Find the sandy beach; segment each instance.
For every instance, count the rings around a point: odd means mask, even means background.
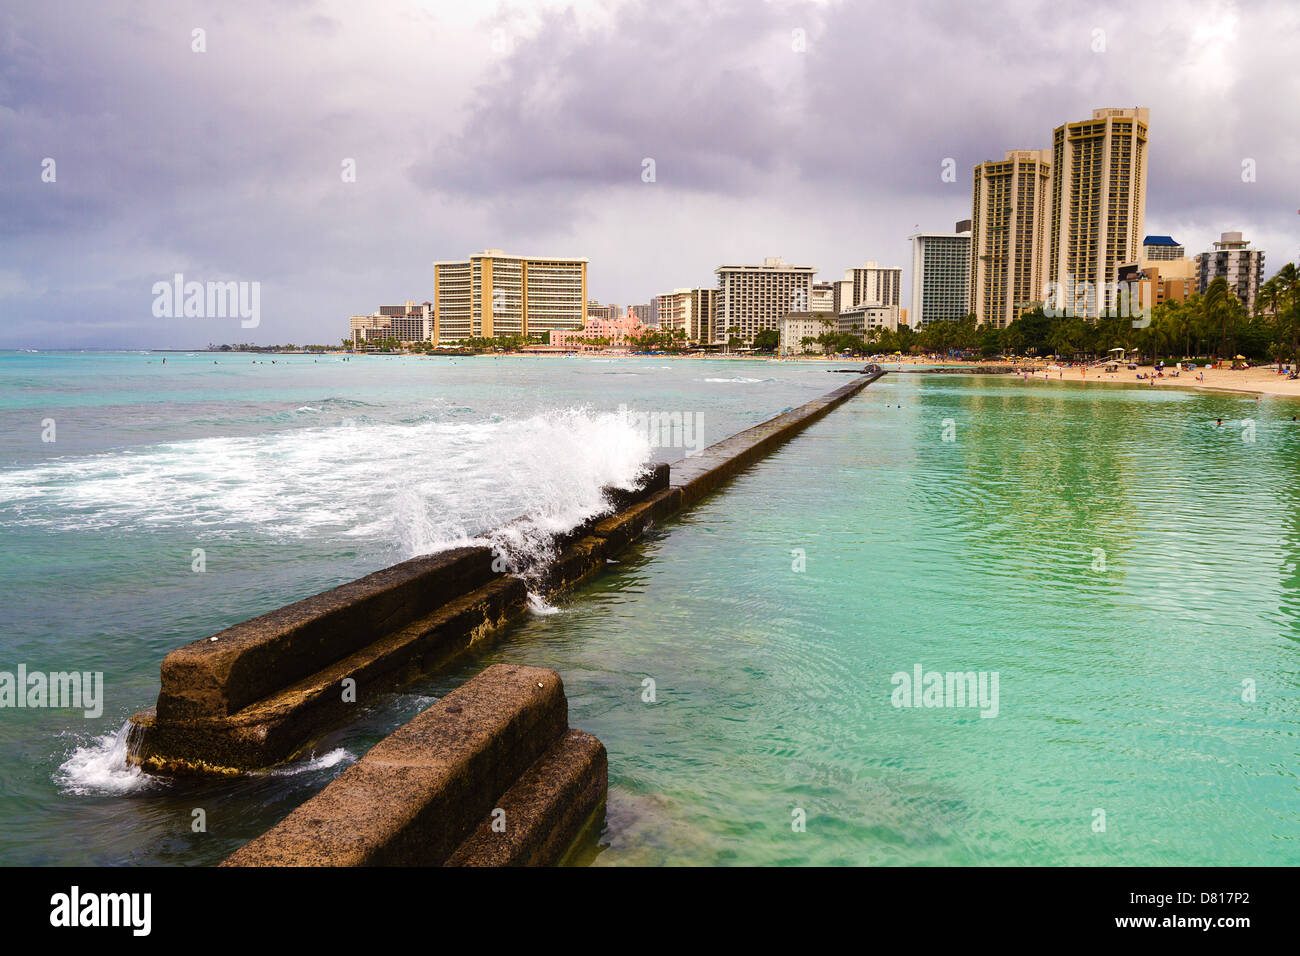
[[[1226,391],[1300,398],[1300,379],[1291,380],[1285,375],[1279,375],[1276,368],[1269,366],[1237,370],[1226,368],[1215,369],[1199,367],[1192,371],[1182,371],[1178,377],[1172,377],[1166,368],[1164,378],[1138,379],[1139,374],[1151,376],[1155,370],[1149,365],[1144,365],[1135,370],[1123,368],[1115,373],[1106,373],[1099,370],[1051,365],[1030,375],[1035,380],[1044,382],[1079,381],[1089,382],[1096,381],[1160,388],[1184,388],[1205,390]]]

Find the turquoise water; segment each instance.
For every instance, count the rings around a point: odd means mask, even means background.
[[[485,656],[393,695],[282,771],[232,783],[150,783],[112,766],[111,736],[128,713],[153,701],[161,655],[177,644],[406,555],[404,549],[474,531],[475,518],[540,509],[561,517],[584,505],[585,487],[625,469],[638,447],[604,414],[624,403],[701,412],[711,441],[841,383],[820,365],[671,361],[468,360],[368,360],[320,368],[243,367],[229,381],[160,385],[143,356],[0,357],[0,596],[10,668],[104,668],[110,692],[100,726],[64,711],[0,711],[0,862],[213,863],[315,792],[378,738],[491,660],[554,666],[565,680],[573,724],[599,735],[611,753],[607,825],[583,856],[593,864],[1243,864],[1300,862],[1296,595],[1298,403],[1231,395],[979,377],[892,375],[872,386],[692,511],[664,524],[596,581],[510,629]],[[893,707],[894,674],[922,671],[998,673],[997,716],[985,718],[978,707]],[[67,419],[99,422],[78,447],[60,423],[58,459],[13,430],[47,415],[21,382],[41,383],[58,367]],[[418,492],[387,522],[345,465],[350,456],[368,460],[386,502],[405,484]],[[333,402],[365,402],[349,424],[295,419]],[[190,545],[209,543],[209,571],[190,572]],[[190,832],[192,808],[206,808],[208,833]],[[485,482],[459,493],[475,466]]]

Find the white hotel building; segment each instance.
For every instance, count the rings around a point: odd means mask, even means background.
[[[971,221],[965,220],[956,224],[956,229],[953,233],[931,232],[917,233],[910,237],[912,243],[911,300],[909,315],[911,328],[920,328],[932,322],[961,320],[970,313]]]
[[[713,342],[724,343],[729,339],[729,329],[736,328],[738,338],[751,345],[755,334],[765,330],[776,330],[781,319],[792,312],[807,312],[811,309],[814,267],[787,264],[779,257],[767,257],[762,265],[721,265],[714,271],[718,277],[713,334]]]

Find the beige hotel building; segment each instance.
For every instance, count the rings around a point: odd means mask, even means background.
[[[1090,119],[1056,127],[1051,150],[1008,150],[1003,161],[989,161],[974,167],[971,239],[971,310],[980,322],[1004,327],[1029,306],[1046,301],[1052,282],[1065,294],[1058,306],[1067,304],[1083,317],[1093,319],[1114,302],[1104,295],[1076,295],[1075,288],[1088,282],[1094,290],[1113,289],[1121,265],[1138,261],[1144,239],[1149,109],[1095,109]]]
[[[1091,283],[1094,290],[1113,289],[1119,266],[1139,259],[1144,241],[1149,110],[1145,108],[1094,110],[1091,119],[1056,127],[1053,138],[1048,265],[1047,279],[1068,290],[1071,284]],[[1096,319],[1113,301],[1111,296],[1099,294],[1073,300],[1075,309],[1086,318]]]
[[[1049,150],[1010,150],[1002,161],[987,161],[974,167],[971,228],[970,307],[979,324],[990,323],[1001,329],[1014,320],[1028,303],[1041,300],[1046,276],[1047,225],[1051,167]]]
[[[403,344],[430,340],[433,326],[433,313],[432,304],[428,302],[418,303],[409,300],[402,306],[382,306],[375,312],[369,315],[355,315],[350,317],[348,338],[352,340],[355,348],[361,348],[371,342],[380,342],[386,339],[394,339]]]
[[[710,288],[678,288],[672,292],[658,296],[658,328],[663,331],[684,330],[688,342],[707,344],[713,342],[713,322],[717,290]]]
[[[540,338],[550,331],[582,329],[586,318],[588,258],[527,257],[507,255],[501,250],[491,249],[462,261],[434,262],[434,298],[432,340],[443,344],[471,337],[529,336]]]

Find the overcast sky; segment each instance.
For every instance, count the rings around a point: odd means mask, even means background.
[[[1292,1],[1062,4],[1058,2],[789,2],[652,0],[602,3],[380,2],[48,2],[0,8],[0,347],[192,347],[214,342],[337,343],[349,317],[387,303],[432,299],[432,262],[495,247],[519,254],[588,256],[591,296],[627,305],[682,286],[714,284],[716,265],[779,255],[830,280],[866,260],[904,267],[904,305],[910,288],[910,233],[946,229],[969,215],[971,166],[1013,148],[1047,148],[1055,125],[1088,117],[1094,108],[1145,106],[1152,110],[1146,232],[1171,234],[1195,254],[1226,230],[1241,230],[1265,252],[1268,275],[1300,252],[1300,6]],[[153,285],[179,272],[188,280],[260,282],[261,325],[244,330],[237,319],[153,317]],[[956,183],[940,177],[948,158],[956,161]],[[355,160],[356,182],[343,181],[347,159]],[[654,161],[654,182],[642,181],[646,158]],[[207,52],[193,51],[198,28]]]

